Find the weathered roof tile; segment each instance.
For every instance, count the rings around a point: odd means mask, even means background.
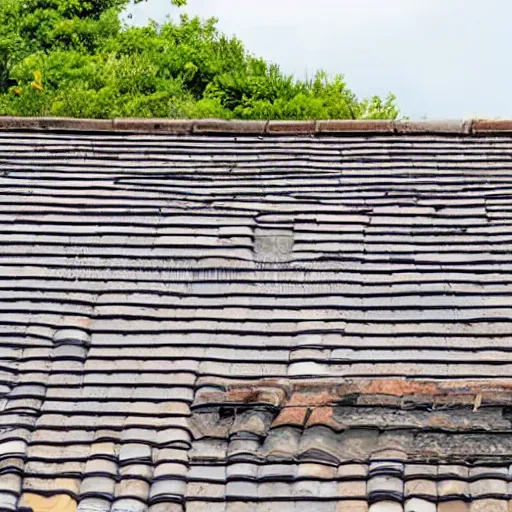
[[[165,502],[166,503],[160,503],[154,504],[149,507],[148,512],[184,512],[184,510],[183,505],[179,503]]]
[[[111,508],[111,512],[144,512],[147,510],[147,506],[145,502],[130,498],[121,498],[114,501]]]
[[[438,495],[443,498],[452,497],[461,498],[465,499],[470,497],[469,485],[467,481],[459,480],[451,480],[447,479],[438,482]]]
[[[115,480],[102,476],[93,476],[91,477],[87,477],[81,482],[80,489],[80,496],[93,495],[91,494],[104,496],[108,499],[112,499],[114,495]]]
[[[469,504],[463,501],[459,500],[454,500],[452,501],[448,501],[439,503],[438,508],[438,512],[469,512]]]
[[[140,443],[135,443],[126,443],[122,445],[119,454],[119,459],[121,463],[132,462],[140,462],[147,461],[151,460],[151,449],[149,445]]]
[[[168,499],[181,499],[187,493],[187,484],[185,480],[181,479],[164,479],[153,482],[149,494],[149,499],[153,501],[155,500]]]
[[[471,502],[469,509],[470,512],[508,512],[509,508],[508,501],[504,500],[488,499],[484,499],[480,500],[475,500]]]
[[[297,465],[293,464],[265,464],[260,466],[258,474],[258,480],[294,480],[297,474]]]
[[[335,480],[337,476],[337,469],[335,466],[323,464],[315,463],[302,463],[297,466],[297,477],[302,478],[312,478],[322,480]],[[350,472],[350,476],[354,476],[352,472]]]
[[[437,512],[437,506],[435,503],[417,498],[413,498],[405,502],[404,512]]]
[[[226,494],[226,487],[224,484],[201,482],[189,482],[186,487],[186,494],[187,498],[195,499],[196,498],[208,498],[213,500],[224,499]]]
[[[404,509],[401,504],[393,501],[380,501],[370,506],[369,512],[404,512]]]
[[[404,483],[400,478],[389,476],[376,476],[369,479],[367,487],[369,495],[371,499],[381,499],[391,497],[398,500],[402,500],[404,489]]]
[[[364,499],[367,495],[367,486],[365,481],[353,481],[345,480],[347,481],[342,481],[337,484],[337,492],[338,496],[343,498]]]
[[[404,489],[404,493],[406,497],[419,497],[419,496],[431,498],[436,498],[438,493],[437,492],[437,485],[435,480],[421,479],[413,479],[405,481]]]

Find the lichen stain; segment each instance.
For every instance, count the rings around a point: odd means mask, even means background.
[[[49,497],[45,497],[35,494],[29,493],[25,493],[22,498],[24,507],[31,509],[34,512],[77,512],[77,503],[69,496],[64,494],[56,495]]]

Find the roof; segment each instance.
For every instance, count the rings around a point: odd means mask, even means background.
[[[512,234],[512,121],[423,122],[250,122],[133,120],[104,121],[0,118],[0,509],[69,512],[260,512],[313,510],[323,512],[400,512],[507,511],[512,492],[512,315]]]

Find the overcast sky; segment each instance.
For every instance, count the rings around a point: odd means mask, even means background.
[[[218,17],[220,29],[241,39],[249,51],[278,64],[286,72],[303,77],[321,69],[333,74],[344,74],[350,88],[360,97],[394,93],[404,114],[414,119],[425,117],[455,119],[473,117],[512,118],[512,64],[510,56],[512,45],[512,2],[508,0],[190,0],[185,12],[203,17]],[[149,17],[162,22],[167,15],[178,17],[178,10],[172,7],[169,0],[150,0],[129,9],[136,24],[145,23]]]

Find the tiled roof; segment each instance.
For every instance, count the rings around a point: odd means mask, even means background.
[[[462,123],[342,122],[98,121],[0,118],[0,510],[83,512],[508,512],[512,493],[512,233],[512,122],[472,121]]]

